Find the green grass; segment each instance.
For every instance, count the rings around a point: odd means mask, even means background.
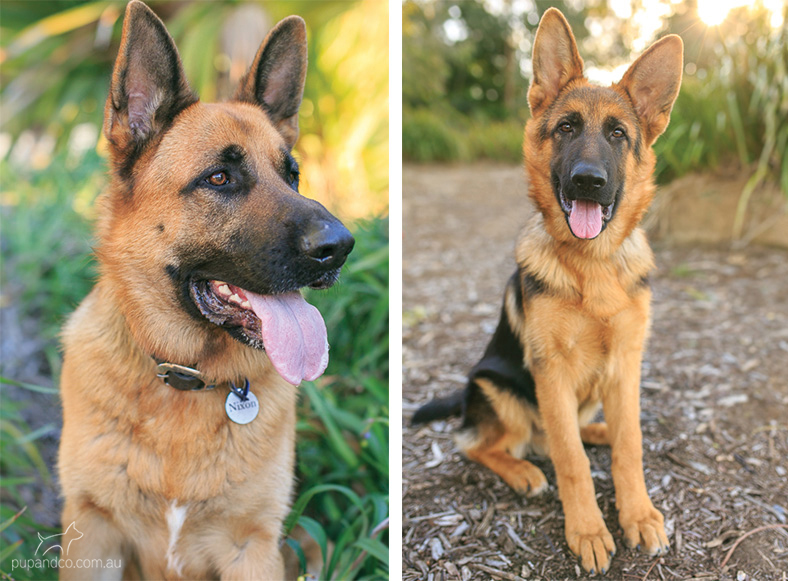
[[[53,579],[52,570],[41,567],[28,570],[17,568],[12,570],[11,559],[30,558],[39,542],[38,533],[48,536],[59,531],[36,522],[27,508],[32,499],[38,497],[38,489],[54,487],[53,468],[47,465],[38,447],[38,441],[56,429],[51,423],[32,430],[22,417],[23,404],[4,398],[0,409],[0,476],[2,483],[0,490],[0,540],[0,578],[7,574],[16,579]],[[14,382],[19,389],[31,388],[41,392],[41,387],[26,385]],[[9,384],[9,380],[0,377],[3,391]]]
[[[302,385],[297,428],[297,494],[286,529],[298,524],[323,548],[325,579],[379,579],[388,577],[388,221],[381,218],[351,226],[357,241],[339,284],[327,291],[309,293],[309,299],[325,316],[331,348],[329,368],[322,379]],[[12,301],[25,319],[35,321],[41,338],[41,352],[35,356],[51,369],[53,385],[57,383],[60,357],[56,335],[66,315],[71,312],[92,285],[96,268],[91,257],[91,204],[104,182],[104,160],[91,153],[77,167],[58,157],[46,171],[23,174],[12,170],[5,162],[0,163],[2,227],[3,301]],[[52,426],[30,427],[23,419],[23,404],[9,401],[6,390],[24,390],[16,378],[3,379],[3,403],[0,413],[2,504],[0,511],[0,577],[13,573],[15,579],[52,579],[51,569],[11,570],[11,559],[32,554],[38,543],[37,533],[54,534],[33,520],[25,507],[45,488],[53,488],[52,466],[45,465],[37,446],[42,435],[51,433]],[[56,395],[51,395],[53,409],[57,409]],[[32,387],[53,394],[56,390]]]

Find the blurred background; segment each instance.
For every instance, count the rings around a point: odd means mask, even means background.
[[[177,45],[190,83],[205,102],[227,98],[252,60],[268,29],[288,14],[300,14],[308,23],[309,67],[300,118],[300,137],[294,153],[301,167],[301,193],[320,201],[349,225],[358,242],[337,287],[307,297],[324,313],[332,346],[330,366],[322,379],[303,386],[299,413],[298,496],[286,528],[301,525],[288,541],[297,557],[304,557],[299,540],[311,538],[303,548],[322,571],[321,578],[383,578],[388,571],[388,106],[388,4],[377,0],[294,2],[147,2],[166,24]],[[55,573],[45,568],[11,569],[11,560],[31,558],[39,542],[37,536],[58,533],[59,505],[55,464],[61,416],[57,393],[60,358],[57,335],[65,319],[91,287],[96,273],[91,251],[95,199],[107,182],[105,142],[101,132],[104,105],[121,31],[125,2],[68,0],[35,2],[4,0],[0,6],[0,244],[2,251],[0,366],[2,406],[0,410],[0,477],[0,577],[50,579]]]
[[[550,5],[561,9],[571,24],[585,62],[588,79],[606,85],[618,80],[635,57],[663,34],[678,33],[685,42],[684,80],[666,133],[656,142],[658,183],[665,184],[684,176],[675,188],[665,188],[651,216],[654,233],[688,241],[692,239],[750,241],[754,239],[788,246],[785,205],[788,194],[788,164],[785,157],[788,132],[788,4],[783,0],[601,0],[554,2],[535,0],[481,0],[477,2],[406,0],[403,4],[403,153],[407,162],[449,162],[479,160],[517,163],[521,161],[522,128],[529,115],[526,97],[531,76],[530,53],[540,16]],[[712,206],[695,199],[690,207],[680,206],[690,201],[676,199],[675,190],[698,190],[697,172],[704,172],[704,199],[713,191],[717,201]],[[695,214],[712,214],[706,223],[692,225],[685,217]]]

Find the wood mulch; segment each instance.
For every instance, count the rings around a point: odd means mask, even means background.
[[[728,247],[655,245],[658,267],[652,278],[654,325],[643,364],[642,417],[646,479],[651,497],[664,514],[672,551],[664,557],[651,558],[625,548],[617,522],[608,448],[587,447],[599,504],[619,549],[607,578],[628,580],[685,579],[786,580],[788,558],[788,251],[754,246],[734,251]],[[451,438],[457,420],[412,428],[407,423],[414,409],[436,395],[444,395],[464,386],[465,374],[481,354],[496,325],[503,286],[514,267],[513,248],[517,232],[531,211],[521,168],[481,164],[467,167],[407,166],[404,171],[403,388],[403,580],[496,579],[552,580],[586,578],[563,538],[563,517],[550,460],[531,458],[553,484],[545,494],[527,499],[516,494],[491,472],[462,458]]]

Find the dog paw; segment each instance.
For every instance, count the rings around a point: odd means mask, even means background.
[[[580,558],[582,567],[592,576],[598,573],[605,574],[610,567],[611,560],[615,552],[615,544],[612,536],[607,529],[600,516],[598,523],[593,526],[592,530],[572,530],[567,526],[566,536],[570,549]]]
[[[541,493],[547,489],[547,480],[543,473],[540,469],[526,461],[522,461],[507,475],[506,481],[515,491],[528,497],[532,497]]]
[[[581,427],[580,432],[583,443],[591,445],[606,446],[610,446],[610,441],[608,433],[608,428],[606,423],[602,422],[600,423],[592,423],[585,426]]]
[[[650,556],[665,554],[669,549],[669,543],[664,528],[664,519],[662,514],[651,505],[643,510],[634,514],[622,512],[620,516],[620,522],[624,535],[625,542],[629,548],[641,550]]]

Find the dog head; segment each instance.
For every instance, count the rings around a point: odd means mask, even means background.
[[[596,239],[605,229],[614,230],[606,239],[617,246],[637,224],[650,203],[654,189],[651,179],[655,162],[651,146],[668,124],[672,105],[678,93],[682,75],[683,45],[679,36],[669,35],[654,44],[632,64],[620,82],[608,88],[590,85],[583,75],[583,63],[569,25],[559,10],[550,7],[544,14],[536,34],[533,51],[533,77],[528,96],[532,117],[526,127],[525,148],[526,162],[531,182],[531,195],[545,218],[545,224],[552,236],[561,241]]]
[[[136,339],[152,354],[187,364],[206,359],[206,351],[220,351],[227,334],[253,347],[266,350],[271,358],[298,359],[299,354],[276,355],[282,351],[322,351],[325,347],[325,326],[297,292],[303,287],[326,288],[333,284],[355,241],[346,228],[320,204],[299,194],[299,168],[291,152],[298,135],[298,117],[307,67],[306,27],[302,19],[294,16],[284,19],[269,32],[231,101],[212,104],[201,103],[188,86],[175,44],[159,18],[143,3],[133,0],[127,8],[120,48],[105,109],[104,134],[108,140],[113,178],[99,233],[102,275],[117,278],[115,287],[123,289],[120,301]],[[304,344],[293,345],[292,334],[304,337]]]

